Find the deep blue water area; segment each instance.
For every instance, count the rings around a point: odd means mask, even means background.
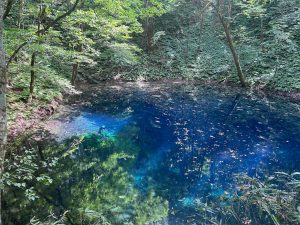
[[[271,176],[275,172],[281,171],[289,173],[300,171],[300,104],[277,97],[270,97],[262,93],[255,93],[237,89],[204,87],[199,85],[180,83],[175,84],[141,83],[132,83],[128,84],[108,84],[90,88],[73,102],[84,102],[77,115],[71,117],[68,121],[57,121],[56,128],[54,132],[61,140],[76,134],[104,132],[108,135],[114,136],[126,126],[134,126],[138,128],[138,134],[134,137],[142,150],[139,154],[135,164],[129,171],[134,180],[135,186],[142,191],[150,187],[170,203],[170,224],[197,224],[193,219],[197,202],[218,196],[235,188],[233,184],[234,174],[241,173],[260,178]]]

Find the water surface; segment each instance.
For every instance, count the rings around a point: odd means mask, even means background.
[[[150,188],[169,202],[169,216],[167,220],[169,224],[176,225],[197,224],[197,204],[219,196],[235,188],[233,184],[233,178],[235,174],[242,173],[262,179],[278,171],[291,172],[300,171],[300,104],[277,97],[268,97],[262,93],[252,93],[239,90],[222,88],[210,88],[197,85],[180,83],[171,85],[152,83],[133,83],[129,84],[109,84],[91,88],[73,102],[84,102],[78,113],[67,118],[52,120],[49,125],[50,129],[61,141],[75,135],[87,133],[101,133],[113,137],[127,127],[135,127],[135,133],[131,138],[141,149],[134,164],[128,172],[134,181],[134,185],[142,192]]]

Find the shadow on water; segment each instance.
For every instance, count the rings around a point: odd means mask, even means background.
[[[111,220],[111,224],[125,224],[124,221],[135,221],[131,224],[154,224],[158,220],[162,224],[199,224],[197,207],[200,202],[213,201],[226,193],[230,196],[236,189],[235,182],[235,174],[244,174],[264,180],[279,170],[288,173],[300,171],[300,117],[299,104],[293,103],[277,98],[267,98],[263,96],[241,92],[237,90],[215,89],[192,85],[160,85],[154,84],[132,85],[125,84],[92,88],[74,101],[86,102],[79,113],[68,120],[64,117],[49,122],[48,128],[58,141],[66,147],[55,151],[55,156],[64,158],[59,162],[64,166],[58,166],[59,170],[52,174],[56,182],[43,190],[44,200],[61,213],[77,205],[81,208],[92,208],[102,212],[106,216],[123,218]],[[164,200],[168,202],[166,219],[156,211],[151,215],[156,219],[143,218],[144,211],[155,206],[164,212],[166,207]],[[75,138],[71,136],[85,134],[85,139]],[[75,139],[79,142],[77,148],[72,148]],[[74,225],[75,218],[69,217],[69,223]],[[142,209],[136,205],[144,204]],[[85,202],[81,197],[86,194]],[[133,214],[135,219],[129,219]]]

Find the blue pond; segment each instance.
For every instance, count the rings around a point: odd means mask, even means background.
[[[203,199],[220,195],[226,190],[234,189],[233,180],[234,174],[243,173],[255,177],[262,178],[279,171],[290,173],[300,170],[300,104],[277,97],[269,97],[262,93],[245,92],[238,89],[213,88],[203,87],[198,85],[177,83],[169,85],[153,83],[147,84],[136,83],[132,84],[110,84],[91,88],[74,101],[84,102],[79,114],[71,117],[67,122],[61,120],[54,133],[61,139],[68,137],[75,134],[105,132],[110,135],[115,136],[123,127],[132,125],[139,128],[136,138],[143,151],[138,156],[138,160],[130,172],[137,187],[142,191],[147,189],[150,185],[169,202],[170,208],[169,225],[198,224],[192,220],[197,203]]]

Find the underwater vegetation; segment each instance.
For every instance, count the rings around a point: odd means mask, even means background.
[[[80,97],[83,105],[73,116],[55,119],[49,130],[37,130],[16,140],[9,148],[2,185],[3,189],[3,219],[6,225],[63,225],[231,225],[299,225],[300,203],[299,146],[299,104],[279,99],[233,91],[205,88],[191,85],[183,87],[179,83],[176,87],[143,84],[144,86],[110,86],[94,89]]]
[[[134,135],[135,127],[130,127],[120,133],[118,137],[110,137],[100,134],[88,134],[71,138],[63,145],[51,146],[43,146],[41,150],[38,144],[30,150],[25,151],[27,158],[12,154],[8,163],[13,166],[8,167],[4,181],[5,186],[4,193],[5,210],[4,217],[5,224],[99,224],[133,224],[142,225],[162,221],[168,216],[168,202],[155,194],[154,190],[148,190],[142,193],[134,187],[133,180],[128,172],[140,149],[131,142],[130,135]]]
[[[197,202],[202,224],[258,224],[273,224],[277,225],[284,224],[300,224],[300,173],[296,172],[291,174],[281,172],[277,172],[266,180],[262,181],[258,179],[250,177],[244,174],[238,174],[235,176],[236,180],[236,188],[234,191],[230,190],[224,191],[224,193],[216,198],[212,201],[203,202],[199,201]]]
[[[87,134],[70,138],[63,145],[59,143],[56,147],[45,145],[41,148],[40,143],[33,146],[31,150],[23,150],[27,157],[22,157],[16,153],[16,146],[14,146],[14,152],[8,161],[7,171],[4,177],[4,200],[5,206],[4,221],[8,224],[53,225],[60,224],[112,225],[125,224],[139,225],[154,224],[174,224],[167,218],[172,214],[163,185],[142,190],[137,187],[130,173],[141,149],[138,148],[138,144],[128,140],[136,140],[137,127],[126,127],[116,136],[109,136],[105,134]],[[263,180],[254,178],[242,173],[234,175],[234,187],[217,194],[212,192],[204,198],[195,198],[192,203],[185,202],[185,208],[193,207],[194,217],[186,224],[258,224],[288,224],[300,224],[300,173],[289,174],[281,172],[277,172]],[[173,190],[175,195],[183,187],[175,186]]]

